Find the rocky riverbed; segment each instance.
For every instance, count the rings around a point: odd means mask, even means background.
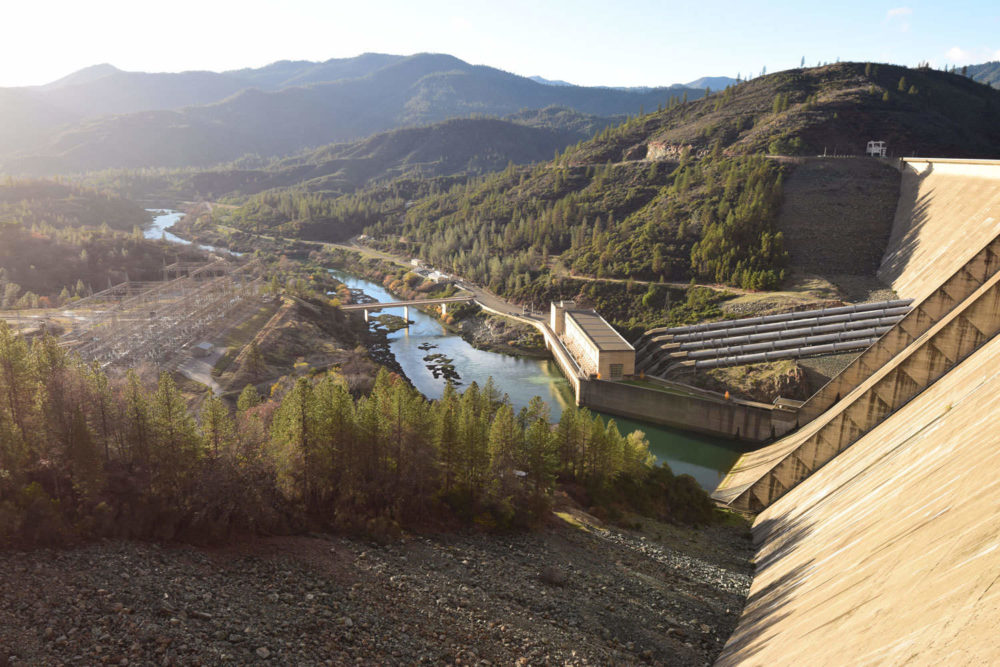
[[[332,536],[288,537],[249,540],[220,549],[110,541],[63,549],[0,553],[0,665],[199,665],[263,663],[290,665],[395,664],[710,664],[734,628],[751,581],[750,542],[745,526],[719,526],[697,530],[646,522],[642,534],[604,527],[589,516],[570,509],[533,534],[408,537],[386,545]]]
[[[479,311],[473,315],[461,320],[453,325],[462,338],[475,347],[486,350],[523,356],[544,357],[550,356],[545,346],[544,338],[536,328],[528,324]]]

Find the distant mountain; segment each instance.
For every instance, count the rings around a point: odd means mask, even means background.
[[[131,113],[165,109],[173,109],[216,102],[247,88],[249,83],[238,78],[211,72],[154,73],[126,72],[109,65],[99,65],[76,72],[44,86],[0,89],[0,145],[0,155],[32,148],[50,137],[61,127],[102,115]]]
[[[560,86],[570,86],[575,85],[568,82],[561,80],[550,80],[536,75],[528,77],[531,80],[545,85]]]
[[[63,98],[97,113],[111,106],[145,105],[145,109],[82,119],[41,142],[36,131],[27,145],[21,142],[17,156],[8,156],[3,165],[6,171],[48,173],[123,167],[211,165],[249,154],[274,156],[328,143],[351,140],[395,128],[478,114],[502,116],[556,105],[594,116],[612,116],[654,109],[686,93],[691,100],[703,95],[704,90],[669,88],[640,93],[602,88],[545,85],[489,67],[471,65],[446,54],[422,54],[406,57],[366,54],[357,58],[323,63],[277,63],[262,69],[222,73],[192,72],[170,75],[112,73],[88,83],[59,87]],[[251,80],[272,87],[325,77],[365,73],[362,77],[281,88],[271,91],[245,87]],[[179,110],[167,105],[181,97],[193,105]],[[236,91],[224,100],[207,103]]]
[[[1000,61],[994,61],[976,65],[972,65],[967,68],[967,75],[973,79],[992,86],[996,88],[1000,88]]]
[[[239,169],[219,168],[196,172],[172,182],[175,191],[159,195],[190,197],[256,194],[268,190],[294,187],[297,191],[318,192],[333,196],[350,193],[372,182],[404,175],[430,178],[465,173],[482,173],[501,170],[509,164],[525,164],[550,160],[554,154],[582,137],[574,132],[531,127],[496,119],[455,119],[428,126],[400,129],[378,134],[356,142],[328,145],[299,156],[277,160],[264,169]]]
[[[566,107],[552,106],[539,109],[526,109],[507,115],[503,119],[524,125],[535,127],[567,131],[578,135],[584,139],[588,139],[598,132],[607,127],[619,124],[627,119],[627,115],[602,116],[582,113]]]
[[[46,90],[53,90],[70,85],[74,85],[90,83],[101,78],[121,72],[122,71],[108,63],[104,63],[87,67],[77,71],[50,83],[37,87],[37,89]]]
[[[365,53],[353,58],[331,59],[323,62],[301,61],[279,61],[263,67],[254,69],[250,68],[222,72],[225,75],[240,79],[250,85],[266,90],[277,90],[292,86],[338,81],[344,79],[364,77],[382,68],[405,59],[405,56],[371,53]]]
[[[703,77],[683,85],[689,88],[703,88],[708,87],[715,91],[721,90],[730,85],[736,84],[737,80],[733,78],[721,76],[723,77]]]
[[[729,77],[702,77],[687,84],[674,84],[670,86],[659,88],[703,89],[707,86],[714,90],[719,90],[724,88],[729,85],[737,83],[737,80]],[[542,84],[556,86],[570,86],[575,85],[562,80],[554,80],[546,79],[540,76],[530,76],[531,80]],[[627,87],[607,87],[616,90],[644,93],[653,90],[658,88],[645,86]]]

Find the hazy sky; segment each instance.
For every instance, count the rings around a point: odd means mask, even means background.
[[[747,74],[798,66],[803,56],[809,66],[821,61],[868,60],[914,65],[926,59],[936,66],[1000,60],[1000,3],[995,0],[883,3],[867,0],[751,2],[747,1],[561,0],[494,0],[490,2],[435,0],[370,0],[362,3],[333,0],[174,0],[168,2],[145,0],[8,0],[3,10],[4,35],[0,43],[0,86],[43,84],[86,66],[106,61],[122,69],[148,71],[219,70],[262,65],[281,59],[322,60],[370,51],[400,54],[441,51],[475,64],[485,64],[523,75],[539,75],[585,85],[667,85],[706,76]]]

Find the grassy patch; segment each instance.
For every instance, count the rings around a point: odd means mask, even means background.
[[[585,524],[571,514],[566,512],[557,511],[553,514],[568,524],[583,531],[590,532],[590,528]]]

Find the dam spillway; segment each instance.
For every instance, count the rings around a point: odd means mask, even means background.
[[[993,585],[1000,567],[1000,513],[996,509],[996,466],[1000,452],[1000,302],[1000,161],[905,160],[894,226],[879,274],[903,298],[915,299],[912,311],[800,408],[800,429],[770,445],[742,457],[714,495],[719,501],[757,514],[752,531],[758,547],[755,579],[741,621],[718,660],[718,665],[771,664],[988,664],[1000,650],[995,634],[995,618],[1000,606],[1000,588]]]

